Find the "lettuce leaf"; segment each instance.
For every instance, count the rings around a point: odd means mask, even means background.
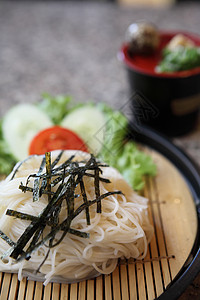
[[[13,155],[9,152],[8,147],[3,137],[2,130],[2,120],[0,120],[0,174],[8,175],[11,171],[16,162],[16,160]]]
[[[122,113],[118,111],[114,111],[110,108],[105,105],[106,104],[102,104],[98,107],[103,111],[106,116],[107,120],[105,134],[105,140],[99,156],[102,160],[119,171],[127,182],[132,186],[134,190],[141,190],[144,186],[145,180],[144,175],[156,176],[156,166],[151,157],[143,151],[139,150],[138,145],[132,140],[127,140],[127,135],[128,121]]]
[[[116,166],[115,166],[123,176],[126,181],[135,189],[133,190],[141,190],[144,186],[145,181],[144,179],[144,175],[156,176],[156,166],[153,161],[151,157],[142,151],[138,149],[138,148],[134,142],[128,141],[124,146],[123,151],[118,159]]]
[[[170,51],[167,47],[163,49],[163,53],[162,54],[163,56],[161,61],[157,67],[156,68],[157,72],[172,72],[188,70],[196,67],[200,66],[200,47],[178,47]]]
[[[42,96],[42,101],[38,102],[37,105],[37,106],[47,114],[55,124],[59,124],[66,114],[69,113],[69,105],[72,100],[72,99],[70,96],[66,95],[62,95],[52,96],[47,93],[44,93]]]

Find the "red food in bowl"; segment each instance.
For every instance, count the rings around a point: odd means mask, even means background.
[[[160,32],[160,42],[158,47],[157,50],[149,55],[141,55],[137,54],[131,55],[129,52],[129,46],[126,44],[123,45],[120,54],[120,58],[127,66],[136,71],[153,76],[164,77],[183,77],[190,76],[194,74],[199,74],[200,72],[200,67],[198,67],[188,70],[176,72],[170,72],[160,73],[156,72],[155,68],[159,63],[162,58],[162,51],[173,37],[178,34],[182,34],[192,40],[196,46],[200,47],[200,37],[196,35],[185,32]]]
[[[186,71],[157,73],[155,69],[162,57],[162,50],[174,36],[180,33],[189,38],[194,42],[196,46],[200,46],[200,36],[186,32],[164,32],[164,31],[160,33],[160,43],[158,49],[152,54],[148,55],[130,54],[129,48],[127,44],[123,45],[119,54],[119,58],[124,64],[126,68],[130,87],[130,92],[133,115],[133,120],[142,124],[148,125],[169,136],[176,136],[184,134],[194,128],[198,116],[198,112],[200,104],[200,66]]]

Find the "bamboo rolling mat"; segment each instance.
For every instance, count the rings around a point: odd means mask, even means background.
[[[104,300],[149,300],[154,299],[163,293],[185,263],[191,251],[197,232],[197,220],[196,211],[192,196],[186,183],[179,171],[165,158],[161,155],[154,151],[150,151],[158,167],[158,175],[154,178],[147,178],[146,186],[144,191],[144,195],[149,198],[149,209],[150,219],[155,231],[154,236],[149,246],[148,253],[146,257],[143,261],[125,260],[120,261],[118,266],[112,274],[108,275],[103,275],[93,279],[72,284],[67,284],[49,283],[46,287],[40,282],[29,281],[25,277],[20,283],[17,278],[17,274],[0,273],[0,300]]]

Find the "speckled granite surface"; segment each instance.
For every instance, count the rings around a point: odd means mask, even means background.
[[[194,2],[180,4],[176,6],[165,9],[128,8],[109,3],[66,1],[0,1],[0,117],[4,114],[8,108],[19,102],[31,102],[38,101],[42,92],[48,92],[54,94],[70,94],[78,101],[86,101],[91,99],[95,101],[104,101],[116,108],[120,107],[122,103],[128,99],[128,85],[124,68],[117,58],[117,53],[123,40],[126,29],[129,24],[141,20],[145,20],[153,22],[162,29],[180,29],[199,33],[200,25],[200,3]],[[200,119],[196,129],[186,136],[174,140],[180,145],[194,158],[200,166]],[[180,299],[200,299],[200,277],[195,282]]]
[[[78,101],[86,101],[91,99],[95,101],[104,101],[117,108],[128,99],[128,87],[125,70],[117,58],[117,53],[122,43],[127,26],[131,23],[140,20],[147,20],[153,22],[162,29],[181,29],[198,33],[200,26],[200,4],[194,2],[186,3],[165,9],[128,8],[109,3],[61,1],[0,1],[0,115],[2,116],[11,105],[20,102],[33,102],[39,100],[42,92],[71,94]],[[178,140],[200,165],[200,144],[199,133],[198,131],[189,136]]]

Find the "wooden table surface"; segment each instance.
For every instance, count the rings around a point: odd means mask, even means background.
[[[117,54],[124,39],[126,29],[131,23],[143,20],[151,21],[161,29],[185,30],[199,33],[200,25],[200,3],[196,2],[180,4],[166,8],[123,7],[114,3],[97,2],[61,1],[0,1],[0,118],[13,105],[20,102],[28,102],[32,103],[39,100],[43,91],[52,94],[67,94],[72,95],[75,101],[85,101],[92,100],[96,102],[103,101],[118,109],[123,102],[127,101],[129,89],[125,71],[118,59]],[[200,117],[194,131],[182,137],[176,138],[173,141],[183,148],[194,160],[200,167]],[[200,274],[180,298],[181,300],[200,299]]]

